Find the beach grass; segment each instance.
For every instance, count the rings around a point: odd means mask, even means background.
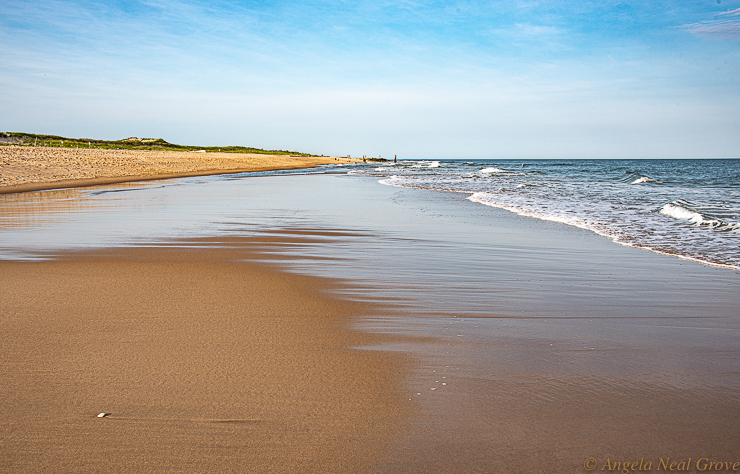
[[[35,146],[69,148],[79,148],[117,150],[156,150],[179,151],[203,151],[207,152],[265,154],[274,155],[317,156],[312,154],[288,150],[266,150],[262,148],[238,146],[206,146],[182,145],[170,143],[161,138],[140,138],[134,137],[118,140],[108,140],[84,138],[72,138],[53,135],[38,134],[21,132],[5,132],[0,135],[0,146],[14,145],[19,146]]]

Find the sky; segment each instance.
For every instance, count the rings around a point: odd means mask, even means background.
[[[0,130],[115,140],[130,137],[162,138],[173,143],[204,146],[235,145],[333,155],[376,156],[421,159],[466,158],[711,158],[740,157],[740,0],[426,1],[184,1],[2,0],[0,10]]]

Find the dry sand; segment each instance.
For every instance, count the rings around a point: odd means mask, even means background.
[[[313,167],[323,164],[337,163],[338,158],[255,154],[120,150],[103,150],[79,148],[62,148],[2,146],[0,150],[0,193],[11,193],[78,186],[191,176]],[[341,158],[342,162],[357,161]]]
[[[58,260],[35,262],[0,261],[0,404],[0,472],[362,472],[394,441],[407,415],[399,387],[404,363],[401,355],[351,348],[379,342],[378,337],[347,330],[349,316],[372,313],[372,306],[333,299],[325,293],[335,284],[323,279],[281,273],[248,260],[255,249],[237,239],[197,242],[197,247],[135,248],[64,254]],[[104,418],[95,417],[104,411],[112,414]]]

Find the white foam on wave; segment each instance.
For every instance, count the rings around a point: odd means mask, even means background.
[[[701,214],[674,203],[670,203],[663,206],[660,213],[673,218],[681,220],[688,220],[696,225],[700,225],[704,222],[704,218]]]
[[[413,162],[415,161],[404,162],[411,164],[410,168],[433,168],[440,167],[440,162],[438,161],[422,160],[423,161],[419,161]]]
[[[537,206],[538,197],[521,195],[525,202],[518,203],[517,190],[528,187],[531,183],[518,183],[515,189],[502,190],[498,192],[484,191],[476,191],[468,189],[455,189],[443,180],[416,180],[412,177],[395,175],[386,179],[380,180],[380,184],[409,188],[415,188],[457,192],[468,194],[467,199],[473,202],[505,210],[520,215],[546,221],[556,222],[590,231],[600,236],[608,238],[614,243],[625,246],[644,249],[658,254],[667,255],[712,266],[740,270],[740,266],[731,262],[722,262],[712,258],[696,255],[688,249],[666,247],[658,245],[654,242],[640,239],[635,240],[629,233],[623,233],[618,225],[615,229],[613,223],[595,220],[576,205],[573,209],[560,206]],[[674,201],[663,206],[660,213],[678,220],[688,221],[696,227],[710,229],[715,232],[740,234],[740,222],[729,222],[714,218],[693,210],[681,201]],[[480,175],[479,171],[471,175],[460,175],[458,179],[473,178]],[[567,201],[559,204],[567,206]],[[679,229],[673,229],[674,233]]]
[[[511,205],[501,203],[496,201],[494,194],[486,192],[476,192],[466,199],[481,204],[506,210],[522,216],[535,218],[547,221],[557,222],[591,231],[603,236],[615,239],[616,236],[606,232],[602,229],[574,216],[567,216],[556,214],[548,214]]]
[[[631,183],[632,184],[653,183],[660,183],[660,181],[654,179],[646,176],[642,176]]]
[[[740,266],[715,262],[704,259],[681,254],[682,253],[667,252],[647,246],[625,241],[618,235],[613,233],[608,230],[592,224],[575,217],[564,216],[555,214],[546,214],[496,202],[493,194],[485,192],[477,192],[468,197],[468,200],[485,205],[502,209],[515,213],[522,216],[535,218],[547,221],[557,222],[576,227],[593,232],[598,235],[608,238],[617,244],[629,247],[641,248],[656,253],[676,257],[685,260],[692,261],[712,266],[740,270]],[[679,210],[675,210],[676,215],[686,216],[690,213],[699,214],[682,207],[685,212]],[[731,231],[736,232],[740,231],[740,223],[735,223],[727,226],[732,227]],[[682,206],[671,204],[669,209]],[[703,221],[706,222],[714,222],[716,221]]]
[[[387,178],[379,180],[378,183],[391,186],[404,187],[411,187],[409,186],[405,186],[401,183],[402,177],[398,175],[392,175]]]
[[[494,167],[487,167],[489,168],[484,168],[479,171],[479,173],[505,173],[506,171],[502,169]]]
[[[727,222],[717,219],[708,219],[700,213],[686,208],[674,202],[664,205],[660,213],[679,220],[687,220],[696,226],[700,226],[712,229],[717,231],[724,232],[740,233],[740,223],[736,222]]]

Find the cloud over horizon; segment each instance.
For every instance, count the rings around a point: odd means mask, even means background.
[[[740,40],[740,8],[732,10],[718,13],[716,19],[682,25],[681,27],[689,32],[697,35],[704,36],[715,39]]]

